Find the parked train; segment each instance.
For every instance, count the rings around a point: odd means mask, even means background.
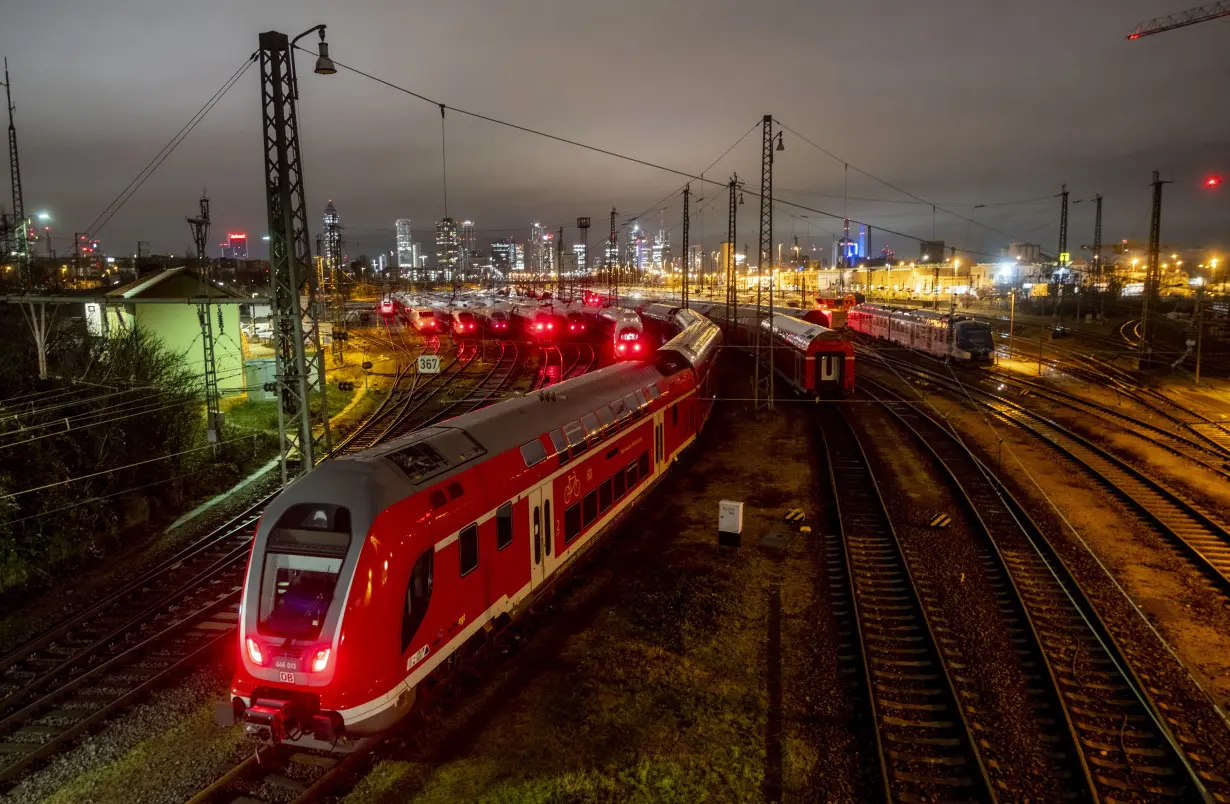
[[[855,388],[855,357],[853,345],[841,333],[818,324],[779,313],[775,307],[772,328],[767,317],[760,319],[760,328],[771,337],[773,362],[776,373],[798,393],[815,397],[832,398],[850,395]],[[736,307],[735,329],[731,339],[734,344],[748,348],[754,345],[757,320],[755,307]],[[693,302],[692,307],[715,321],[724,321],[725,304]]]
[[[849,312],[849,325],[855,331],[937,356],[966,361],[985,361],[991,358],[995,349],[992,333],[988,323],[962,316],[923,310],[867,304],[859,304]]]
[[[554,341],[565,331],[566,319],[551,304],[530,301],[516,304],[512,308],[512,320],[516,329],[523,338],[532,341]]]
[[[607,307],[600,310],[598,316],[603,335],[610,339],[616,360],[637,360],[647,357],[653,348],[644,336],[644,326],[640,315],[635,311],[619,307]]]
[[[479,309],[478,316],[488,334],[500,338],[508,337],[511,333],[512,316],[511,306],[501,301]]]
[[[516,618],[570,568],[579,555],[622,519],[666,473],[676,455],[694,442],[712,413],[713,369],[721,339],[719,328],[690,310],[678,314],[682,331],[645,362],[620,363],[560,384],[551,393],[510,399],[354,455],[328,460],[287,488],[264,510],[253,540],[239,617],[239,657],[229,697],[218,713],[258,740],[345,751],[355,738],[379,732],[408,714],[420,684],[473,641]]]

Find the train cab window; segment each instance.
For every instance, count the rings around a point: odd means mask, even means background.
[[[599,488],[599,512],[604,513],[610,508],[613,500],[613,482],[610,477],[603,482]]]
[[[471,524],[461,531],[458,538],[459,550],[460,575],[463,577],[476,568],[479,562],[478,529],[476,524]]]
[[[552,529],[551,502],[549,499],[543,502],[543,531],[545,554],[550,555],[552,551]]]
[[[542,444],[540,439],[537,438],[522,445],[520,449],[526,468],[531,467],[545,460],[547,456],[545,448]]]
[[[318,636],[334,596],[351,540],[351,519],[349,510],[342,506],[322,504],[299,504],[290,507],[279,517],[269,536],[264,562],[258,607],[258,626],[262,633],[299,639],[312,639]]]
[[[422,623],[430,601],[433,583],[434,548],[428,547],[416,561],[411,571],[403,612],[401,643],[403,653],[409,648],[416,632]]]
[[[638,480],[638,465],[636,461],[634,461],[625,467],[625,473],[627,481],[627,488],[632,489],[636,484]]]
[[[592,490],[583,497],[583,519],[585,528],[589,526],[597,519],[598,512],[597,495],[597,490]]]
[[[553,448],[560,458],[560,465],[565,464],[569,457],[567,440],[561,428],[551,431],[549,435]]]
[[[513,538],[513,507],[511,502],[502,505],[497,509],[496,516],[496,539],[497,549],[501,550],[509,544]]]
[[[437,489],[430,492],[429,499],[433,509],[438,509],[444,507],[447,503],[447,497],[442,489]]]
[[[451,500],[456,500],[464,495],[464,490],[461,484],[455,481],[448,486],[448,492]]]
[[[647,450],[639,456],[638,462],[638,466],[640,477],[648,477],[649,473],[649,454]]]
[[[623,497],[627,489],[627,479],[625,469],[619,469],[612,478],[613,484],[613,497],[617,500]]]
[[[582,528],[581,505],[578,501],[566,509],[564,521],[565,533],[565,543],[571,543],[580,533]]]

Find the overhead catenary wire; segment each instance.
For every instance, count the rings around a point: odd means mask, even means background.
[[[85,229],[92,237],[102,230],[112,217],[117,213],[200,122],[241,78],[256,60],[258,54],[252,53],[244,62],[171,139],[138,173],[129,183]]]

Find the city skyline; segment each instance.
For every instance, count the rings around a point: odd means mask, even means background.
[[[971,250],[996,251],[1013,237],[1055,249],[1060,184],[1069,184],[1074,202],[1105,194],[1106,232],[1137,239],[1147,236],[1150,170],[1175,182],[1167,187],[1162,237],[1195,245],[1222,242],[1230,195],[1199,186],[1201,175],[1229,170],[1221,134],[1230,115],[1222,104],[1207,104],[1211,80],[1227,67],[1226,24],[1205,25],[1175,37],[1128,43],[1123,35],[1138,21],[1169,9],[1155,0],[1081,4],[1045,0],[1026,9],[991,10],[970,0],[954,0],[944,15],[892,0],[849,10],[836,30],[819,10],[797,0],[775,0],[753,10],[725,2],[700,17],[678,4],[634,2],[628,13],[651,15],[662,24],[644,32],[648,43],[677,23],[695,31],[661,64],[635,64],[615,80],[595,66],[561,72],[552,67],[623,34],[596,10],[581,8],[559,21],[566,48],[541,47],[545,33],[523,21],[543,0],[518,10],[485,6],[474,52],[514,31],[516,51],[535,56],[499,65],[499,83],[464,65],[449,36],[470,12],[460,5],[434,9],[415,17],[416,45],[407,63],[382,52],[411,11],[380,1],[343,14],[324,3],[239,5],[220,15],[174,0],[164,8],[168,18],[185,23],[186,45],[151,36],[142,56],[171,66],[145,75],[123,51],[101,52],[88,75],[24,35],[63,17],[67,36],[90,23],[61,0],[15,7],[0,37],[0,52],[10,60],[27,208],[52,212],[54,245],[62,252],[220,83],[253,49],[258,31],[275,28],[294,33],[311,22],[327,22],[334,58],[390,81],[495,117],[683,171],[701,172],[766,112],[850,164],[831,159],[787,130],[777,197],[925,239],[933,238],[931,207],[861,174],[862,169],[975,222],[938,211],[933,237]],[[300,104],[308,208],[319,210],[330,197],[346,212],[348,253],[387,251],[387,221],[402,217],[433,222],[444,217],[439,110],[347,72],[325,78],[302,71]],[[683,178],[449,112],[446,122],[450,203],[487,225],[476,230],[484,246],[536,215],[550,232],[586,214],[603,223],[612,204],[625,220],[681,187]],[[253,232],[252,253],[261,256],[266,225],[260,167],[258,90],[250,72],[102,231],[91,233],[118,253],[143,240],[157,253],[189,253],[192,239],[183,221],[208,184],[217,228]],[[714,63],[703,44],[711,33],[735,26],[749,45],[770,44],[780,56],[771,83],[756,82],[746,65]],[[717,244],[725,227],[720,186],[694,184],[693,241]],[[826,250],[841,220],[783,208],[776,216],[775,232],[805,237]],[[705,175],[721,184],[735,171],[753,184],[759,168],[759,142],[751,135]],[[120,1],[91,35],[142,36],[153,31],[135,3]],[[548,73],[571,103],[525,112],[527,95],[505,87],[530,87]],[[636,121],[611,113],[603,98],[628,86],[651,86]],[[1090,204],[1073,203],[1070,237],[1087,244],[1092,228]],[[1003,36],[1047,40],[1047,49],[1000,47]],[[330,121],[340,116],[374,122],[339,135]],[[815,75],[840,74],[852,63],[858,67],[847,82],[816,85]],[[884,233],[876,244],[913,252],[913,241]],[[756,239],[751,211],[741,213],[739,241]],[[68,111],[92,121],[89,137],[75,132]],[[664,229],[678,224],[677,200],[665,210]],[[640,119],[664,120],[665,127],[643,127]]]

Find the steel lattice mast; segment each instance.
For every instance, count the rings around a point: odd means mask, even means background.
[[[757,283],[754,352],[755,356],[754,407],[774,410],[773,336],[773,269],[772,228],[773,220],[772,197],[773,149],[772,116],[767,114],[763,118],[761,195],[760,202],[760,227],[758,275]],[[766,266],[769,272],[769,288],[767,309],[763,303],[763,277]],[[769,332],[765,332],[766,320]]]
[[[618,214],[616,208],[612,207],[610,215],[610,230],[606,257],[607,277],[607,298],[608,304],[616,304],[618,300],[618,283],[619,263],[616,219]]]
[[[727,243],[725,272],[726,281],[725,337],[730,340],[732,336],[732,325],[736,322],[737,297],[735,245],[736,240],[737,206],[736,196],[740,193],[739,182],[736,172],[729,181],[728,237]]]
[[[1155,18],[1141,23],[1125,36],[1128,40],[1132,40],[1151,35],[1225,17],[1230,16],[1230,0],[1192,8],[1175,14]]]
[[[271,311],[276,348],[276,386],[280,400],[279,412],[282,476],[284,485],[295,472],[292,467],[297,453],[300,473],[311,472],[317,459],[328,454],[330,448],[323,353],[320,344],[316,301],[317,283],[311,260],[296,105],[297,91],[293,61],[293,47],[286,34],[271,31],[260,34],[264,155],[270,243]],[[311,394],[319,399],[316,412],[311,409]],[[324,27],[318,26],[323,41]]]
[[[24,281],[28,286],[33,286],[29,256],[29,228],[25,215],[18,149],[14,120],[15,107],[12,101],[11,84],[6,57],[4,61],[5,75],[4,82],[9,120],[8,134],[13,208],[11,226],[9,234],[12,245],[10,251],[16,253]]]
[[[1153,332],[1149,322],[1150,306],[1159,292],[1161,275],[1160,266],[1160,228],[1163,185],[1169,182],[1160,179],[1159,171],[1153,171],[1152,187],[1153,191],[1148,259],[1143,290],[1141,336],[1138,344],[1142,362],[1149,361],[1151,357]]]
[[[682,272],[681,306],[685,308],[689,308],[689,265],[690,257],[689,234],[690,183],[685,185],[683,192],[682,246],[683,261]]]

